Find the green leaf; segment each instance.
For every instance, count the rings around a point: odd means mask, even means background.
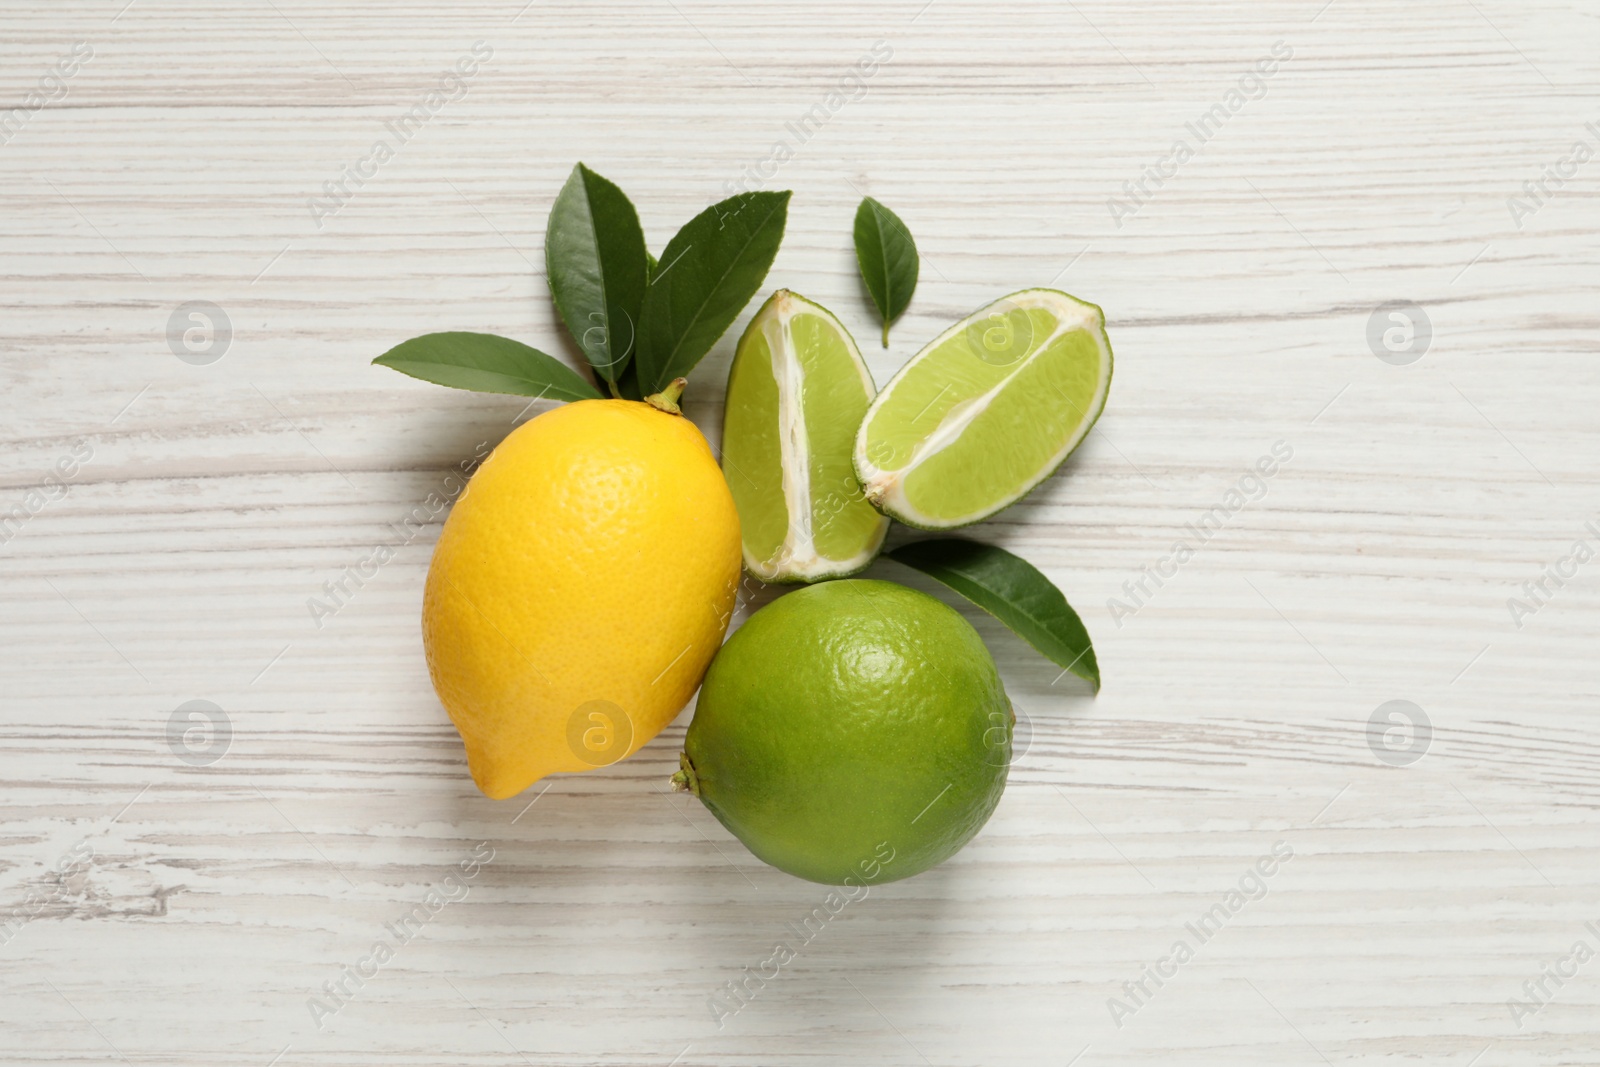
[[[790,192],[744,192],[713,205],[688,222],[665,247],[645,293],[637,363],[639,388],[646,394],[656,393],[674,378],[687,375],[737,317],[761,285],[782,241]]]
[[[620,188],[579,162],[558,196],[550,213],[545,242],[547,273],[554,301],[570,333],[598,377],[614,386],[633,355],[649,267],[644,237],[635,208]]]
[[[854,220],[854,240],[859,268],[866,287],[883,320],[882,344],[888,347],[889,325],[905,311],[913,295],[919,277],[919,259],[915,243],[908,229],[899,217],[874,198],[866,197],[859,206]]]
[[[1091,683],[1097,693],[1100,687],[1099,669],[1088,632],[1059,589],[1046,576],[1023,559],[1003,549],[957,538],[916,541],[888,552],[889,557],[940,581],[1001,621],[1049,659]]]
[[[465,332],[445,332],[424,335],[401,343],[373,361],[419,379],[460,389],[565,400],[600,399],[602,395],[585,379],[554,357],[511,339],[489,334]]]

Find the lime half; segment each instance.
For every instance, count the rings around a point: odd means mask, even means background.
[[[868,499],[889,516],[922,529],[944,529],[980,521],[1019,499],[1051,474],[1086,436],[1105,407],[1114,361],[1100,308],[1053,289],[1031,289],[1002,298],[951,327],[923,349],[889,383],[870,406],[854,444],[854,467]]]
[[[851,455],[858,427],[875,391],[871,376],[852,337],[835,316],[821,306],[787,290],[778,290],[758,311],[740,339],[729,376],[724,421],[722,465],[740,516],[744,564],[753,575],[767,582],[813,581],[852,574],[866,567],[879,552],[889,523],[865,498],[854,472]]]

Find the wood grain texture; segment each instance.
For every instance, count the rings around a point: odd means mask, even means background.
[[[80,40],[94,55],[0,142],[1,509],[28,513],[0,547],[0,920],[0,1064],[485,1064],[1594,1064],[1600,1041],[1600,962],[1588,961],[1519,1020],[1507,1005],[1581,941],[1600,951],[1600,758],[1597,563],[1587,563],[1518,628],[1505,604],[1600,523],[1596,438],[1600,161],[1579,162],[1557,190],[1543,172],[1600,141],[1592,4],[1492,0],[1095,3],[722,4],[693,0],[198,4],[34,0],[0,12],[0,106],[20,106]],[[863,341],[876,330],[850,251],[850,218],[865,194],[904,217],[925,256],[917,295],[886,350],[864,347],[879,383],[952,319],[1012,289],[1052,284],[1105,307],[1118,364],[1106,416],[1083,449],[1030,498],[972,532],[1029,558],[1062,586],[1094,634],[1105,683],[1097,699],[976,611],[1032,738],[991,825],[951,863],[848,905],[720,1029],[707,998],[763,962],[826,893],[761,865],[694,802],[663,793],[690,712],[632,761],[499,804],[478,796],[422,664],[417,611],[438,515],[410,538],[394,532],[460,462],[540,409],[407,381],[368,362],[401,339],[440,329],[498,331],[575,360],[550,307],[540,251],[548,205],[579,158],[631,192],[654,250],[843,83],[849,96],[763,185],[796,190],[787,238],[770,278],[834,309]],[[310,205],[480,40],[494,51],[477,74],[319,226]],[[319,1029],[306,1005],[486,842],[494,857]],[[1107,607],[1281,440],[1293,458],[1130,617]],[[1294,856],[1129,1017],[1109,1008],[1279,841]],[[1368,349],[1369,316],[1394,299],[1423,305],[1435,331],[1423,359],[1395,367]],[[1422,706],[1435,732],[1423,759],[1390,767],[1369,747],[1368,716],[1393,698]],[[173,356],[168,320],[188,300],[223,307],[234,334],[221,360],[197,367]],[[173,709],[198,698],[222,707],[233,735],[221,760],[193,767],[168,745]],[[399,553],[320,629],[306,602],[382,543]],[[739,324],[694,374],[687,412],[715,438],[722,383]],[[1187,131],[1280,43],[1293,52],[1202,144]],[[1119,227],[1107,206],[1182,139],[1194,150]],[[880,40],[894,53],[858,90],[845,73]],[[73,450],[89,453],[65,488],[29,497]],[[1542,179],[1550,196],[1518,220],[1507,201]],[[935,589],[883,561],[872,573]]]

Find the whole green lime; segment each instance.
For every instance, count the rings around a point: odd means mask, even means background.
[[[691,791],[760,859],[798,877],[825,884],[860,885],[896,880],[924,871],[953,855],[983,827],[1000,799],[1007,777],[1014,717],[992,658],[976,631],[955,611],[931,596],[891,582],[839,579],[789,593],[754,614],[719,651],[706,677],[673,785]]]

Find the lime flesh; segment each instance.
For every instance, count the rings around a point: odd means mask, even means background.
[[[948,859],[982,828],[1001,797],[1007,778],[1014,718],[993,660],[976,631],[953,609],[925,594],[891,582],[851,579],[815,585],[783,596],[754,614],[721,649],[705,679],[675,784],[693,791],[714,815],[759,858],[791,874],[825,884],[862,885],[906,878]]]
[[[1112,374],[1112,353],[1100,308],[1054,290],[1034,289],[1011,294],[957,323],[920,351],[879,393],[864,418],[853,448],[854,467],[868,499],[886,514],[916,527],[939,530],[980,521],[1019,499],[1050,474],[1083,441],[1104,408]]]
[[[854,473],[851,455],[860,421],[873,397],[874,384],[856,345],[845,327],[826,309],[788,290],[777,290],[752,319],[739,342],[729,376],[724,419],[723,466],[740,516],[745,567],[756,577],[769,582],[813,581],[855,573],[869,564],[881,547],[889,523],[865,498]]]

